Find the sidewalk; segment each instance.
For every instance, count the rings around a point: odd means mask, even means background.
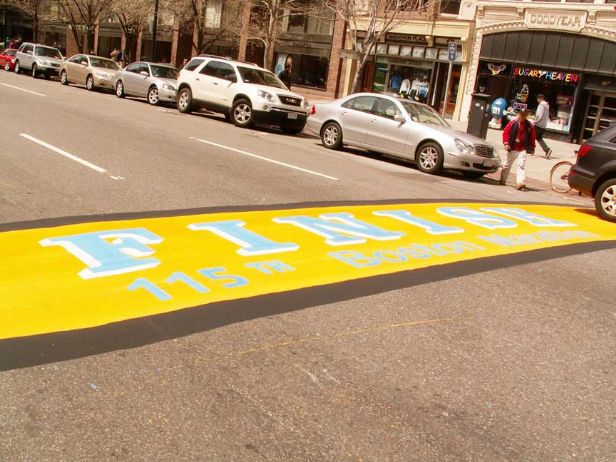
[[[553,166],[557,163],[564,160],[575,162],[575,151],[580,147],[578,145],[549,139],[545,138],[546,141],[553,151],[550,159],[546,159],[542,150],[538,145],[534,156],[529,156],[526,167],[527,175],[530,185],[535,184],[543,189],[549,189],[549,182],[550,172]],[[488,129],[487,141],[496,148],[502,160],[506,159],[506,153],[502,146],[502,130]],[[457,122],[448,120],[452,127],[458,130],[466,132],[467,122]],[[511,173],[510,182],[515,174],[515,165]],[[498,176],[490,175],[497,178]]]

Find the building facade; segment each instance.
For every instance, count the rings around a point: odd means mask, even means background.
[[[430,2],[430,7],[424,11],[404,12],[396,21],[396,25],[377,46],[365,67],[362,78],[362,91],[399,94],[400,82],[407,78],[411,83],[411,96],[415,99],[428,104],[449,118],[459,119],[462,103],[462,93],[460,89],[465,88],[471,55],[474,24],[473,9],[462,1],[443,0],[439,2]],[[348,94],[351,90],[357,66],[358,57],[354,50],[347,50],[343,54],[345,59],[342,89],[344,94]],[[455,48],[455,54],[450,55],[450,47]],[[450,63],[452,72],[449,77]],[[358,34],[362,33],[360,26]]]
[[[489,94],[492,100],[503,98],[511,110],[528,109],[532,117],[537,106],[536,94],[543,94],[550,105],[550,121],[547,128],[550,136],[569,141],[581,142],[616,120],[616,0],[538,1],[478,0],[471,5],[476,21],[475,38],[471,53],[469,78],[465,89],[462,111],[464,117],[468,114],[473,92]]]

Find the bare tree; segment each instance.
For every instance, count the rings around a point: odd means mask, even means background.
[[[355,93],[360,90],[363,73],[370,56],[375,52],[376,45],[384,39],[386,34],[396,28],[409,12],[430,11],[439,0],[320,0],[323,6],[333,12],[338,20],[343,21],[347,26],[347,30],[352,50],[356,52],[358,57],[358,64],[356,69],[351,92]]]
[[[251,4],[252,8],[249,23],[250,24],[244,25],[243,32],[249,39],[256,40],[262,43],[264,48],[264,67],[270,69],[273,67],[273,63],[275,47],[278,42],[285,32],[284,25],[289,18],[296,16],[311,16],[320,17],[324,7],[316,1],[312,0],[252,0]]]
[[[136,46],[138,36],[147,28],[152,10],[152,0],[117,0],[112,3],[110,10],[111,14],[118,22],[126,40],[126,45],[125,52],[127,61],[132,62],[135,56]]]
[[[20,9],[23,13],[32,18],[33,24],[33,40],[38,43],[40,30],[45,20],[49,19],[49,11],[51,0],[6,0],[2,3]]]
[[[94,32],[99,22],[112,14],[112,5],[114,0],[57,0],[59,6],[66,20],[70,27],[78,49],[82,53],[90,51],[94,43]]]

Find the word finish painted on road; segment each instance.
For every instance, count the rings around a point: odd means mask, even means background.
[[[414,204],[347,206],[261,211],[214,213],[170,217],[129,219],[0,232],[0,340],[86,328],[230,300],[234,300],[477,259],[567,245],[616,239],[616,228],[585,211],[565,207],[499,204],[420,203]]]

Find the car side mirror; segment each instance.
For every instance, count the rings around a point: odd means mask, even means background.
[[[402,125],[403,124],[406,122],[406,118],[401,114],[396,114],[393,119],[396,123],[397,122]]]
[[[149,73],[146,71],[141,71],[140,74],[141,75],[145,77],[149,77]]]

